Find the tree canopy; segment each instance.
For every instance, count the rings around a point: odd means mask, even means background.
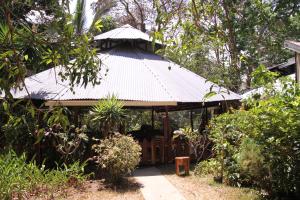
[[[288,0],[282,1],[244,0],[240,1],[218,0],[192,0],[188,1],[152,0],[141,1],[129,0],[99,0],[92,4],[94,15],[92,26],[87,30],[83,30],[85,18],[84,7],[87,6],[85,1],[77,1],[75,13],[70,12],[70,4],[69,0],[33,1],[7,1],[1,0],[0,38],[1,42],[0,58],[1,68],[0,90],[8,96],[10,88],[23,86],[24,77],[54,66],[63,66],[61,78],[69,78],[72,85],[77,84],[98,83],[96,75],[99,70],[96,54],[89,42],[92,35],[109,30],[119,25],[128,23],[144,32],[148,32],[156,39],[162,40],[168,45],[165,49],[159,52],[163,55],[218,84],[223,85],[237,92],[250,88],[251,78],[250,74],[261,64],[269,66],[280,63],[290,57],[290,53],[283,48],[283,41],[287,39],[299,39],[300,31],[300,1]],[[75,58],[76,62],[70,62]]]
[[[96,84],[100,81],[96,74],[100,70],[99,65],[99,61],[96,55],[96,50],[91,47],[89,34],[82,34],[78,35],[79,29],[79,25],[73,23],[74,16],[70,13],[69,6],[69,1],[57,1],[53,0],[49,1],[11,1],[13,0],[5,1],[2,0],[0,10],[0,67],[0,91],[5,93],[6,97],[10,97],[10,89],[16,87],[27,87],[24,83],[24,78],[29,75],[51,67],[56,67],[60,72],[60,77],[56,78],[66,79],[70,79],[71,85],[78,84],[86,85],[89,82]],[[78,12],[75,16],[78,18]]]

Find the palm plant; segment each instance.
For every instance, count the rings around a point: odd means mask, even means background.
[[[114,28],[115,24],[114,20],[110,17],[102,17],[105,15],[114,7],[117,5],[115,0],[98,0],[97,2],[92,4],[92,8],[94,12],[94,17],[91,25],[87,28],[86,32],[87,31],[90,33],[95,34],[99,33],[97,26],[98,23],[101,22],[103,23],[101,31],[102,33],[103,29],[106,31]],[[75,27],[75,33],[79,35],[84,33],[84,27],[86,20],[85,11],[86,5],[86,1],[84,0],[77,0],[75,13],[73,21],[73,23]]]
[[[86,20],[85,17],[85,8],[86,4],[85,0],[77,0],[75,14],[73,24],[74,22],[75,30],[76,34],[82,34],[84,30],[84,25]]]
[[[108,96],[106,100],[102,100],[96,105],[92,108],[92,112],[91,119],[92,125],[96,130],[100,130],[104,137],[106,137],[117,129],[119,125],[122,125],[126,116],[126,112],[123,108],[123,103],[118,100],[116,96],[112,95],[113,96]]]

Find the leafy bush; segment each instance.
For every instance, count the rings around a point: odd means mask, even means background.
[[[194,171],[195,175],[199,176],[212,174],[213,175],[216,177],[218,177],[221,171],[221,167],[220,162],[219,162],[215,159],[211,158],[213,159],[206,160],[201,162],[197,164]]]
[[[261,146],[256,143],[255,140],[245,137],[242,142],[240,147],[240,151],[236,156],[237,163],[243,174],[252,177],[253,182],[255,182],[255,180],[259,180],[263,177],[266,172],[265,166],[264,165],[265,159],[263,155],[262,154]]]
[[[69,119],[73,113],[65,107],[56,107],[48,111],[35,110],[27,101],[18,101],[11,105],[8,102],[4,101],[0,107],[0,114],[1,118],[0,123],[0,137],[3,148],[14,150],[19,155],[25,152],[29,159],[34,157],[38,164],[44,163],[47,167],[55,167],[57,163],[69,163],[82,158],[86,147],[85,143],[88,139],[85,133],[85,125],[80,128],[76,127],[70,123]]]
[[[210,134],[214,144],[214,150],[217,156],[216,159],[221,163],[224,181],[230,184],[236,185],[250,183],[259,187],[267,192],[270,196],[290,195],[292,196],[299,192],[300,187],[299,183],[300,177],[299,169],[300,151],[300,90],[298,85],[291,82],[282,81],[282,89],[278,90],[270,90],[271,92],[263,95],[264,99],[258,100],[251,100],[249,105],[249,110],[239,110],[223,114],[212,120],[210,127]]]
[[[78,128],[72,125],[66,130],[59,124],[53,124],[51,128],[47,128],[45,132],[46,140],[50,141],[54,147],[57,152],[61,155],[64,163],[68,163],[73,162],[76,160],[80,160],[80,157],[82,157],[84,153],[83,149],[79,147],[83,147],[83,142],[87,142],[89,137],[85,134],[86,128],[85,126]]]
[[[177,139],[185,140],[185,142],[188,142],[190,149],[190,154],[192,154],[196,160],[198,162],[206,157],[211,156],[210,148],[209,147],[211,146],[211,142],[209,139],[206,131],[204,131],[201,133],[198,132],[198,130],[193,130],[190,128],[181,128],[181,129],[174,131],[173,139]]]
[[[101,100],[97,105],[93,107],[91,117],[92,126],[97,130],[101,131],[104,137],[108,136],[111,132],[118,131],[117,126],[122,124],[124,121],[125,115],[125,111],[123,108],[123,104],[115,97],[117,96],[108,96],[106,100]]]
[[[34,110],[29,107],[28,103],[19,101],[11,105],[7,102],[3,100],[1,107],[2,112],[0,114],[1,120],[1,132],[3,132],[3,140],[5,140],[5,146],[8,147],[18,153],[21,153],[25,151],[29,154],[34,154],[33,147],[36,137],[35,139],[34,131],[36,127],[36,123],[35,114]]]
[[[55,170],[47,170],[42,167],[40,168],[33,162],[26,163],[26,157],[23,153],[23,155],[19,157],[13,152],[12,151],[0,155],[0,199],[11,199],[15,198],[20,199],[26,199],[26,196],[28,193],[33,194],[37,194],[41,189],[44,193],[46,191],[50,195],[54,192],[59,189],[65,188],[68,183],[74,185],[80,184],[86,177],[83,173],[83,169],[84,165],[82,165],[77,162],[69,166],[65,166],[62,168],[58,168]]]
[[[115,184],[124,176],[131,173],[136,167],[140,163],[141,148],[139,144],[130,136],[128,136],[117,133],[117,134],[113,135],[108,138],[101,140],[99,145],[94,145],[94,149],[97,154],[95,158],[97,163],[101,169],[105,170],[108,174],[108,180]]]

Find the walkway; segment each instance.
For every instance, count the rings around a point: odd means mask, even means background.
[[[134,178],[142,185],[140,189],[143,195],[145,200],[185,200],[185,199],[179,191],[163,176],[157,168],[153,167],[151,167],[147,168],[137,169],[134,173]]]

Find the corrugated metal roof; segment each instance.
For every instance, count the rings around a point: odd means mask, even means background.
[[[123,26],[112,30],[96,36],[93,38],[96,40],[104,40],[108,39],[117,40],[123,39],[127,40],[138,39],[147,41],[152,42],[152,40],[149,35],[138,30],[127,24]]]
[[[267,68],[270,70],[276,71],[274,70],[278,69],[280,70],[280,69],[289,67],[296,64],[295,59],[295,57],[294,57],[287,59],[287,61],[283,63],[278,64]]]
[[[286,40],[284,43],[284,47],[296,52],[300,53],[300,42],[298,41],[294,41]]]
[[[68,81],[62,82],[59,78],[58,73],[60,69],[50,69],[30,77],[25,80],[28,89],[33,99],[52,100],[78,100],[87,99],[92,100],[105,99],[108,95],[115,94],[121,100],[163,102],[202,102],[205,96],[214,84],[186,69],[176,64],[157,55],[135,49],[121,48],[120,47],[106,52],[100,53],[99,56],[102,61],[101,71],[99,74],[102,78],[101,84],[97,85],[88,84],[86,88],[82,86],[74,86],[75,94],[70,90]],[[227,90],[223,88],[215,87],[214,91],[222,90],[222,93],[214,96],[206,101],[237,100],[241,98],[239,95]],[[13,91],[14,98],[28,98],[28,94],[24,91]],[[110,70],[105,77],[106,69]]]
[[[242,95],[242,99],[247,99],[253,97],[253,96],[259,94],[257,95],[262,95],[265,91],[265,87],[258,87],[260,88],[256,88],[248,91],[243,94]],[[274,87],[276,90],[280,90],[284,87],[283,86],[279,80],[276,80],[275,84],[274,82]],[[295,80],[295,74],[291,74],[287,76],[292,80]]]

